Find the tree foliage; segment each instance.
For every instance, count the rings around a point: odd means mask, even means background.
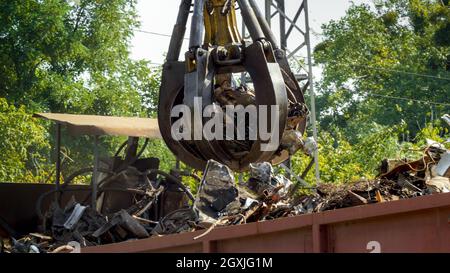
[[[358,134],[370,127],[372,122],[390,127],[406,122],[408,132],[412,137],[429,122],[438,119],[444,113],[450,110],[449,92],[450,88],[450,7],[439,0],[384,0],[375,2],[375,9],[371,9],[368,5],[353,5],[344,17],[323,26],[324,41],[315,48],[315,61],[324,68],[323,79],[320,85],[320,95],[318,99],[321,124],[325,130],[332,130],[336,127],[341,127],[354,143]]]
[[[45,157],[48,153],[48,147],[47,136],[45,128],[34,119],[26,111],[25,107],[23,106],[17,108],[8,104],[4,98],[0,98],[0,168],[0,181],[39,182],[36,180],[44,179],[49,175]]]
[[[112,115],[145,115],[140,94],[154,91],[151,70],[146,61],[134,61],[129,58],[129,42],[135,29],[139,24],[135,10],[136,0],[83,0],[71,5],[71,1],[51,0],[40,1],[32,0],[22,1],[1,1],[0,6],[0,58],[2,65],[0,69],[0,96],[17,105],[22,104],[30,106],[32,110],[59,112],[82,113]]]
[[[379,174],[379,168],[383,159],[412,160],[419,159],[423,154],[423,149],[428,145],[426,140],[431,140],[443,143],[450,137],[449,130],[429,123],[420,131],[412,141],[400,141],[398,136],[404,132],[407,126],[406,124],[400,124],[396,126],[383,126],[373,123],[370,130],[364,135],[360,135],[356,143],[352,144],[349,137],[346,135],[345,130],[337,129],[331,133],[321,129],[319,140],[319,161],[321,173],[321,181],[329,183],[344,183],[364,179],[372,179]],[[305,169],[310,159],[298,152],[292,159],[293,165],[293,169],[299,172]],[[315,181],[314,171],[310,171],[306,179],[307,181],[311,182]],[[450,143],[447,143],[447,148],[450,148]]]
[[[147,61],[131,59],[129,53],[130,43],[134,30],[139,24],[136,8],[136,0],[86,0],[74,1],[52,0],[24,0],[22,1],[0,1],[0,97],[5,98],[9,104],[18,107],[22,113],[48,112],[124,116],[155,116],[155,105],[159,83],[159,72],[154,70]],[[87,137],[72,138],[63,133],[64,158],[68,160],[64,166],[64,173],[92,164],[92,139]],[[104,155],[113,153],[124,139],[112,138],[102,138],[101,149]],[[30,159],[23,154],[9,158],[10,162],[17,162],[17,167]],[[53,143],[54,132],[49,123],[43,124],[51,137],[47,137],[46,144]],[[26,139],[22,138],[16,140],[4,137],[8,146]],[[11,170],[11,176],[3,176],[6,182],[14,178],[16,171]],[[17,147],[29,147],[26,141]],[[2,127],[12,126],[12,123],[4,123]],[[51,162],[49,154],[46,161]],[[26,123],[29,127],[33,123]]]
[[[386,158],[400,159],[407,158],[418,158],[428,138],[443,142],[449,134],[439,118],[450,110],[449,94],[450,90],[450,9],[448,2],[437,0],[376,0],[373,7],[366,5],[352,5],[344,17],[323,25],[323,42],[316,46],[314,53],[316,63],[323,68],[322,80],[318,83],[319,135],[321,178],[323,182],[345,182],[363,178],[372,178],[378,174],[378,168],[382,160]],[[300,171],[305,168],[309,160],[299,153],[293,159],[294,169]],[[312,171],[307,178],[308,181],[315,181]]]

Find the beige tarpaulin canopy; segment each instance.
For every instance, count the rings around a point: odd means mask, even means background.
[[[99,136],[106,135],[116,136],[141,137],[151,139],[161,139],[158,123],[156,119],[103,116],[62,114],[52,113],[36,113],[34,117],[47,119],[56,122],[57,126],[56,135],[56,179],[55,183],[57,192],[60,190],[61,174],[61,126],[63,125],[67,127],[69,133],[73,135],[90,135],[95,136],[94,143],[94,164],[92,180],[92,208],[96,208],[96,202],[98,179],[98,173],[99,157],[98,142]]]
[[[160,133],[157,119],[144,118],[128,117],[97,116],[93,115],[76,115],[68,114],[46,113],[38,113],[33,116],[54,121],[60,124],[67,126],[70,134],[77,135],[108,135],[119,136],[142,137],[153,139],[161,139],[161,135]]]

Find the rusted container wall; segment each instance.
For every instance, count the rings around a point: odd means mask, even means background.
[[[225,253],[232,252],[242,253],[305,252],[370,252],[374,251],[387,252],[450,252],[450,193],[446,193],[399,201],[355,207],[320,213],[236,226],[217,228],[198,240],[193,240],[196,236],[200,235],[205,231],[200,231],[139,240],[82,249],[83,253],[106,252],[217,252]]]
[[[51,191],[55,189],[55,185],[49,184],[17,183],[0,183],[0,217],[12,227],[16,231],[20,233],[25,234],[36,230],[39,220],[36,211],[36,204],[39,197],[43,194]],[[89,192],[89,186],[83,186],[71,185],[67,187],[70,191],[62,196],[61,202],[63,203],[67,202],[74,195],[78,201],[85,199]],[[42,203],[43,212],[51,203],[53,194],[44,199]]]

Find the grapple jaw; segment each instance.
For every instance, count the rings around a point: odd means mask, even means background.
[[[178,61],[192,1],[182,0],[178,17],[173,33],[166,63],[164,65],[160,92],[158,117],[161,133],[167,145],[179,160],[196,169],[203,169],[209,159],[222,163],[237,171],[246,170],[250,163],[263,162],[281,163],[301,148],[302,138],[306,125],[308,110],[304,102],[303,92],[290,69],[284,53],[277,44],[272,33],[253,0],[222,0],[195,0],[192,20],[189,50],[185,55],[185,62]],[[235,4],[240,6],[244,22],[251,35],[251,42],[241,39],[236,26]],[[245,84],[246,73],[250,76],[252,84]],[[242,75],[240,84],[236,74]]]

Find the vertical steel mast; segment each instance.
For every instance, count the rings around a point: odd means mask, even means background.
[[[295,14],[287,13],[285,0],[265,0],[265,18],[269,26],[273,26],[275,20],[279,20],[280,45],[282,50],[286,52],[288,59],[297,62],[296,55],[304,51],[306,55],[305,60],[307,63],[303,69],[305,74],[296,74],[297,80],[301,81],[304,94],[309,87],[310,100],[310,109],[311,113],[310,120],[314,139],[318,141],[315,98],[312,65],[312,52],[310,34],[308,0],[298,0],[294,2],[297,7]],[[318,150],[314,155],[316,181],[320,182],[320,174],[318,158]]]

